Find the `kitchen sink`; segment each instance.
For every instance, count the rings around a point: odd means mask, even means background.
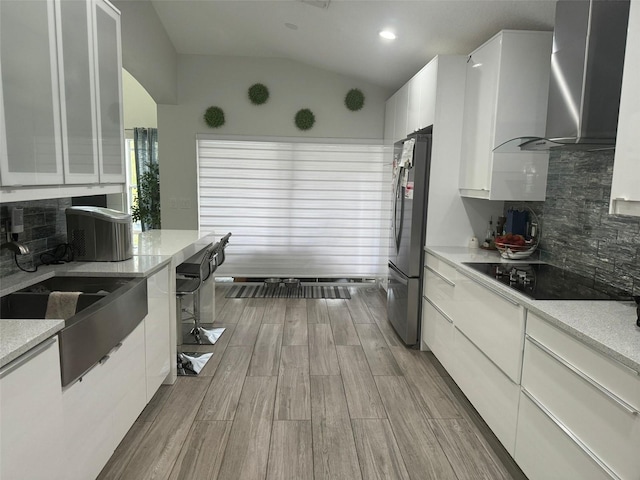
[[[113,277],[99,278],[73,277],[53,277],[13,293],[0,298],[0,319],[41,319],[45,318],[49,293],[53,291],[72,292],[81,292],[77,303],[76,314],[128,283],[132,278]]]
[[[96,364],[107,359],[109,352],[118,347],[122,341],[144,318],[148,314],[147,299],[147,285],[146,278],[110,277],[53,277],[0,298],[0,319],[45,319],[49,294],[54,291],[81,292],[78,298],[76,313],[65,321],[65,326],[58,332],[60,352],[62,386],[66,386],[78,379]]]

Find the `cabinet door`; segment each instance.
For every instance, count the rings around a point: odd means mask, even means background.
[[[500,59],[500,37],[496,37],[471,54],[467,63],[466,75],[465,105],[461,156],[462,160],[460,188],[490,191],[490,180],[489,175],[491,164],[491,155],[493,147],[495,117]]]
[[[408,123],[408,99],[409,89],[408,84],[406,84],[393,95],[396,99],[395,112],[394,141],[395,142],[406,138],[408,132],[407,127]]]
[[[611,198],[610,213],[640,216],[640,189],[637,182],[640,177],[640,163],[638,159],[640,155],[640,148],[637,142],[637,135],[640,130],[640,97],[636,89],[640,83],[640,5],[636,2],[631,2],[629,20],[620,106]]]
[[[438,66],[439,61],[437,57],[424,67],[417,75],[420,86],[420,99],[418,119],[418,130],[434,124],[435,120],[435,108],[437,81]]]
[[[92,19],[91,2],[66,1],[56,0],[58,22],[59,70],[61,90],[60,95],[65,184],[89,184],[98,183],[98,161],[96,119],[95,105],[96,101],[93,58]]]
[[[60,184],[63,180],[62,155],[56,62],[55,16],[53,0],[34,0],[30,1],[2,0],[0,4],[0,72],[2,79],[0,90],[0,170],[2,185],[7,186]]]
[[[420,104],[421,93],[422,87],[420,79],[421,71],[411,78],[407,84],[408,91],[407,92],[407,122],[406,133],[409,134],[415,132],[420,128],[419,124]]]
[[[125,183],[124,152],[124,136],[122,102],[122,74],[120,20],[119,12],[112,7],[110,3],[103,0],[95,0],[94,17],[94,50],[96,69],[96,81],[98,96],[97,110],[98,116],[98,149],[100,162],[100,183]]]
[[[2,440],[0,444],[0,478],[9,480],[16,479],[44,480],[66,478],[60,474],[62,446],[60,440],[62,429],[61,385],[59,355],[56,336],[34,348],[0,370],[0,423],[2,430]]]
[[[170,339],[171,329],[173,325],[171,313],[169,274],[167,266],[159,272],[147,279],[148,295],[148,314],[145,320],[146,381],[147,402],[151,400],[154,394],[170,372],[172,358],[170,350]]]
[[[384,138],[385,145],[393,145],[394,141],[395,118],[396,96],[394,95],[387,100],[385,106]]]

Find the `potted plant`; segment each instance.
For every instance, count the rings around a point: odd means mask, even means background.
[[[136,197],[131,208],[133,221],[141,221],[142,231],[161,228],[160,205],[159,164],[147,162],[145,164],[146,169],[139,178]]]

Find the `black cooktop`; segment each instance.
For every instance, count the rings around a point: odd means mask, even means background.
[[[548,264],[498,263],[465,263],[464,264],[516,290],[533,299],[544,300],[633,300],[632,294],[623,290],[604,284],[596,282],[593,278],[587,278]]]

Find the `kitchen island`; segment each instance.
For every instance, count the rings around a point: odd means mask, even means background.
[[[72,262],[60,265],[42,265],[35,273],[19,272],[2,278],[0,289],[0,297],[25,288],[55,276],[118,277],[149,277],[167,265],[171,265],[170,269],[175,276],[175,267],[218,238],[214,233],[195,230],[153,230],[145,232],[137,232],[133,234],[133,258],[118,262]],[[52,319],[31,319],[27,320],[3,320],[0,326],[0,367],[5,365],[30,348],[52,336],[64,326],[64,321]],[[175,310],[175,292],[172,292],[173,304]],[[173,381],[175,381],[175,371],[173,371]]]
[[[144,306],[135,303],[146,314],[124,338],[96,364],[63,387],[61,381],[61,341],[56,333],[66,326],[63,319],[0,319],[0,419],[3,437],[13,441],[0,443],[0,478],[17,478],[83,479],[96,477],[130,427],[162,383],[173,383],[176,378],[176,334],[175,267],[217,239],[213,232],[160,230],[133,234],[134,256],[129,260],[118,262],[71,262],[63,265],[43,266],[33,273],[20,272],[3,278],[0,293],[6,295],[54,277],[142,277],[146,295]]]

